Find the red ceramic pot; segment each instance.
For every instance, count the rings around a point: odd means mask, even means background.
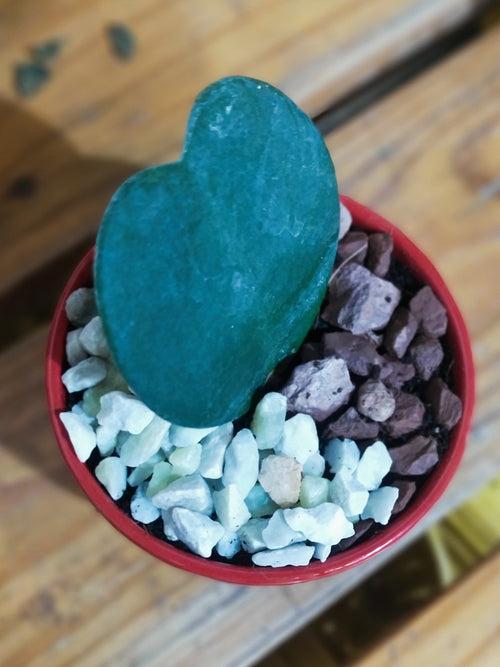
[[[68,328],[64,305],[68,295],[78,287],[92,285],[93,249],[88,252],[73,272],[58,302],[50,331],[46,359],[46,386],[51,420],[58,445],[67,464],[80,486],[97,509],[116,529],[150,554],[169,564],[193,573],[232,583],[248,585],[280,585],[310,581],[342,572],[371,558],[400,539],[422,519],[441,496],[453,477],[463,455],[472,415],[474,399],[474,371],[470,341],[464,321],[457,305],[437,270],[430,261],[399,229],[377,214],[351,199],[342,198],[351,212],[356,226],[369,232],[380,231],[389,232],[393,236],[395,256],[410,269],[417,278],[430,286],[447,309],[449,322],[446,343],[451,349],[455,360],[453,386],[463,402],[463,417],[453,431],[449,447],[439,464],[429,476],[407,509],[374,536],[344,552],[332,556],[324,563],[317,561],[302,567],[264,568],[235,565],[213,561],[184,551],[149,534],[118,508],[85,465],[78,460],[58,415],[67,406],[67,395],[61,379],[65,356],[65,340]]]

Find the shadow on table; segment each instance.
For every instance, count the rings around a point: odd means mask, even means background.
[[[64,281],[86,249],[92,244],[105,207],[116,188],[129,176],[140,169],[140,165],[79,154],[60,132],[13,103],[0,99],[0,323],[0,350],[16,341],[34,326],[50,319],[56,300]],[[20,280],[9,281],[8,270],[17,271],[23,276]],[[34,259],[38,248],[46,260]]]
[[[113,192],[123,180],[139,169],[138,165],[79,154],[60,132],[11,102],[0,99],[0,263],[5,271],[22,267],[26,277],[11,286],[5,272],[0,285],[8,285],[0,294],[0,444],[25,463],[74,493],[78,489],[65,468],[50,429],[43,390],[43,354],[45,346],[45,332],[28,339],[37,345],[13,344],[29,335],[40,325],[49,321],[58,296],[75,263],[92,243],[103,212]],[[44,247],[44,257],[54,257],[45,263],[33,262],[33,271],[28,270],[38,246]],[[57,248],[51,248],[49,239],[57,239]]]

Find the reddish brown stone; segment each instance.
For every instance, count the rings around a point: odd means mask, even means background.
[[[391,417],[395,409],[395,400],[391,391],[379,380],[368,380],[359,387],[357,399],[357,409],[359,413],[377,422],[384,422]]]
[[[420,335],[415,339],[410,348],[410,354],[418,374],[426,381],[430,379],[438,369],[444,357],[443,349],[438,339],[430,338]]]
[[[351,262],[340,269],[330,285],[328,304],[320,316],[327,322],[355,334],[362,334],[385,327],[399,303],[401,296],[400,290],[390,282],[377,277],[361,265]]]
[[[355,533],[351,537],[341,540],[337,546],[337,550],[343,551],[350,547],[356,542],[371,528],[374,523],[374,521],[370,519],[365,520],[361,520],[354,524],[354,529]]]
[[[322,344],[320,343],[307,342],[303,344],[300,350],[300,358],[302,362],[306,362],[322,358],[323,354]]]
[[[400,361],[392,360],[388,356],[384,356],[384,363],[380,368],[379,379],[383,381],[388,386],[399,389],[407,382],[411,380],[415,375],[415,367],[410,363],[404,363]]]
[[[441,378],[434,378],[428,384],[425,391],[425,399],[429,402],[432,413],[437,422],[448,429],[453,428],[461,418],[462,414],[462,403],[459,397],[451,391],[446,383]]]
[[[354,440],[373,439],[377,437],[379,432],[379,426],[376,422],[364,420],[352,406],[346,410],[337,420],[329,422],[322,434],[323,438],[328,439],[336,437],[349,438]]]
[[[312,361],[296,366],[289,381],[281,391],[288,399],[288,410],[307,414],[317,421],[323,421],[348,402],[354,388],[345,361],[335,356],[331,356],[323,359]]]
[[[368,331],[365,335],[374,343],[377,348],[382,344],[383,338],[383,334],[381,333],[376,333],[372,331]]]
[[[379,277],[384,278],[389,271],[393,248],[393,240],[391,235],[386,233],[372,233],[368,239],[368,252],[366,262],[367,268]]]
[[[416,333],[418,327],[418,323],[416,319],[408,309],[403,307],[398,307],[394,313],[387,327],[384,337],[384,345],[389,353],[400,359],[404,356],[408,348]]]
[[[383,363],[383,359],[376,351],[375,344],[365,336],[359,336],[346,332],[325,333],[322,338],[323,350],[323,355],[328,356],[334,354],[344,359],[350,371],[358,375],[367,376],[370,374],[374,367]]]
[[[433,438],[424,436],[416,436],[403,445],[388,449],[393,461],[391,471],[403,475],[423,475],[430,471],[438,462],[439,458],[437,444]]]
[[[395,504],[392,511],[393,515],[401,512],[408,504],[414,495],[416,491],[416,482],[409,480],[396,480],[391,482],[391,486],[398,488],[399,494]]]
[[[368,238],[367,233],[355,231],[350,231],[345,236],[338,246],[337,256],[339,261],[352,261],[361,264],[363,263],[366,257],[368,249]]]
[[[428,285],[419,290],[415,296],[410,300],[410,310],[417,320],[419,325],[419,330],[427,336],[436,338],[442,336],[446,332],[447,326],[447,314],[445,309],[441,302],[437,299],[433,291]]]
[[[396,438],[410,433],[419,428],[422,424],[425,411],[424,405],[416,395],[407,393],[400,390],[394,389],[394,397],[396,401],[396,407],[394,413],[390,419],[383,424],[383,429],[392,437]]]
[[[350,228],[352,224],[352,216],[348,208],[344,204],[340,203],[340,209],[339,232],[339,241],[346,235]]]

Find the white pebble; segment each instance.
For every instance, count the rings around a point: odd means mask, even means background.
[[[79,336],[82,330],[81,328],[75,330],[69,331],[66,338],[66,356],[69,366],[75,366],[80,362],[87,358],[88,354],[82,346],[79,340]]]
[[[74,412],[61,412],[59,417],[65,428],[74,450],[77,457],[81,462],[87,461],[96,445],[96,436],[90,424],[80,415]]]
[[[238,533],[234,532],[226,532],[223,536],[218,542],[216,546],[216,550],[219,556],[224,557],[229,559],[232,558],[240,551],[241,547],[240,541]]]
[[[274,502],[258,482],[251,490],[245,499],[245,503],[250,511],[252,517],[258,518],[272,515],[277,508],[278,510],[278,505]]]
[[[117,445],[117,439],[118,433],[114,427],[104,426],[99,425],[96,429],[96,440],[101,456],[105,457],[111,454]]]
[[[319,560],[324,563],[330,555],[332,549],[331,545],[316,544],[314,550],[314,558]]]
[[[101,460],[95,470],[95,475],[98,480],[107,490],[109,494],[114,500],[118,500],[124,493],[127,483],[127,471],[125,466],[118,457],[109,457]]]
[[[102,382],[96,386],[89,388],[84,391],[82,400],[84,408],[88,415],[92,415],[95,419],[100,409],[100,399],[104,392],[101,392]]]
[[[118,430],[126,431],[132,434],[139,434],[149,425],[155,416],[154,412],[140,401],[132,396],[121,391],[111,391],[101,397],[100,405],[101,407],[97,417],[99,424],[114,427]],[[165,424],[169,423],[162,420]]]
[[[213,501],[216,514],[220,522],[226,531],[235,532],[251,518],[250,513],[236,485],[232,484],[219,491],[213,492]]]
[[[303,474],[308,475],[320,477],[323,476],[325,469],[325,458],[318,452],[314,452],[306,461],[303,466]]]
[[[81,417],[81,419],[93,427],[95,424],[95,418],[87,413],[84,409],[83,405],[83,401],[80,401],[72,406],[71,411]]]
[[[285,547],[297,542],[301,542],[306,539],[303,533],[292,529],[288,523],[284,520],[283,510],[277,510],[269,520],[266,527],[262,531],[262,538],[265,544],[268,549],[277,549]]]
[[[175,507],[172,511],[172,518],[176,535],[192,551],[205,558],[209,558],[214,547],[224,535],[224,529],[218,522],[214,521],[204,514],[181,507]]]
[[[104,380],[97,385],[84,391],[83,398],[84,407],[87,412],[93,416],[96,417],[100,410],[101,406],[100,402],[102,396],[112,391],[119,390],[128,393],[127,384],[121,374],[113,364],[107,361],[107,374]]]
[[[317,452],[319,444],[315,421],[310,415],[302,414],[298,414],[285,422],[283,430],[283,435],[281,440],[275,449],[276,452],[294,458],[298,461],[303,464],[309,459],[311,455]]]
[[[116,439],[115,452],[117,456],[120,456],[121,450],[125,442],[130,436],[127,432],[121,431],[119,431],[117,437],[116,435]]]
[[[390,470],[392,463],[392,459],[384,443],[377,441],[364,451],[357,468],[355,472],[355,477],[366,489],[373,490],[379,487],[383,479]]]
[[[169,427],[169,423],[155,415],[148,425],[139,433],[128,437],[121,448],[120,457],[126,466],[135,467],[145,462],[152,456],[160,450],[161,443],[165,434]]]
[[[166,432],[161,443],[160,447],[166,457],[168,455],[173,451],[174,447],[174,446],[170,441],[169,435],[171,430],[172,426],[170,426],[169,430]]]
[[[176,447],[186,447],[198,443],[207,435],[216,429],[218,427],[202,428],[193,428],[180,426],[172,424],[169,434],[169,442]]]
[[[152,497],[167,487],[172,482],[178,478],[174,473],[172,465],[165,461],[160,461],[155,464],[152,473],[152,475],[147,487],[147,493],[148,497]]]
[[[257,444],[253,435],[249,429],[243,429],[237,433],[227,448],[225,453],[224,462],[224,470],[222,479],[225,487],[235,483],[244,499],[257,481],[259,470],[259,457]]]
[[[173,509],[169,509],[161,512],[161,515],[163,523],[163,529],[164,533],[168,540],[173,541],[178,541],[178,537],[175,528],[172,517],[172,513]]]
[[[107,362],[108,366],[108,370],[107,375],[103,383],[103,388],[102,395],[111,391],[117,390],[122,391],[126,393],[131,393],[127,383],[125,379],[121,373],[115,365],[109,359]]]
[[[242,548],[247,552],[252,554],[256,552],[267,548],[263,538],[262,532],[266,527],[268,523],[268,520],[260,518],[252,518],[243,526],[239,529],[239,536]]]
[[[108,357],[110,353],[109,347],[105,335],[101,318],[97,315],[87,323],[80,332],[79,341],[84,350],[91,355],[102,357]]]
[[[87,324],[97,313],[94,290],[91,288],[79,288],[70,294],[65,305],[66,314],[69,321],[76,326],[81,326]]]
[[[198,468],[200,463],[202,448],[200,442],[186,447],[177,448],[171,453],[168,460],[172,465],[175,473],[178,477],[193,474]]]
[[[329,465],[332,472],[336,473],[343,469],[353,472],[356,470],[360,459],[360,451],[357,445],[353,440],[334,438],[327,443],[325,449],[325,458]]]
[[[151,501],[146,495],[144,485],[139,485],[131,501],[130,506],[131,515],[135,520],[144,524],[148,524],[156,520],[160,515],[159,509],[154,506]]]
[[[210,489],[205,480],[198,473],[187,477],[180,478],[172,482],[165,488],[152,496],[152,502],[158,507],[165,510],[177,506],[182,507],[209,515],[213,512],[213,503]]]
[[[380,524],[386,525],[391,517],[392,510],[395,504],[399,494],[399,489],[396,487],[385,486],[372,491],[369,495],[368,501],[361,516],[362,519],[371,519]]]
[[[339,231],[339,241],[343,238],[349,230],[352,224],[352,216],[350,212],[347,207],[340,203],[340,208]]]
[[[368,500],[368,492],[364,486],[346,469],[341,469],[335,476],[330,485],[330,500],[334,503],[340,506],[348,517],[360,514],[364,509]]]
[[[130,486],[137,486],[148,479],[153,473],[155,465],[163,460],[162,452],[158,452],[145,462],[134,469],[130,474],[127,481]]]
[[[251,429],[256,439],[259,449],[272,449],[277,445],[281,438],[285,421],[287,406],[287,400],[284,395],[276,392],[270,392],[263,397],[259,402],[256,407],[251,425]]]
[[[296,566],[305,566],[309,563],[314,553],[315,547],[303,545],[293,545],[285,548],[269,551],[260,551],[252,555],[252,560],[255,565],[275,567],[281,567],[289,565]]]
[[[62,381],[69,393],[81,391],[94,386],[100,382],[106,377],[107,369],[106,364],[102,359],[95,357],[91,357],[83,360],[74,366],[65,371],[61,378]]]
[[[299,499],[300,505],[305,508],[311,508],[327,501],[329,492],[330,483],[328,479],[315,476],[305,475],[301,484]]]
[[[288,507],[294,504],[298,501],[301,482],[302,465],[295,459],[282,455],[271,455],[262,462],[259,478],[259,482],[275,503],[282,507]]]
[[[200,443],[202,448],[199,469],[199,473],[204,477],[208,479],[218,479],[222,476],[225,451],[231,440],[233,435],[233,424],[230,422],[219,427],[203,438]]]
[[[222,481],[220,478],[215,480],[209,479],[206,480],[208,485],[211,490],[212,494],[215,491],[220,491],[224,488],[225,488],[222,483]],[[199,470],[198,473],[199,475]]]
[[[260,465],[267,458],[275,454],[273,450],[269,449],[265,450],[259,450],[259,459]]]
[[[353,525],[348,521],[342,509],[335,504],[327,502],[309,509],[305,509],[300,507],[291,509],[284,510],[283,514],[285,522],[289,525],[291,529],[302,533],[310,541],[323,544],[334,545],[341,541],[340,540],[353,535],[354,531]]]

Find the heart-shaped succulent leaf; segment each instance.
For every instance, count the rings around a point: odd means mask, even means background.
[[[228,77],[211,85],[198,96],[191,113],[181,161],[149,168],[131,177],[115,193],[105,213],[97,242],[95,277],[99,308],[114,358],[133,391],[155,412],[174,423],[195,427],[213,426],[235,419],[247,410],[253,394],[280,360],[299,347],[320,308],[335,255],[338,232],[339,202],[333,166],[324,142],[308,117],[282,92],[263,82],[243,77]]]

